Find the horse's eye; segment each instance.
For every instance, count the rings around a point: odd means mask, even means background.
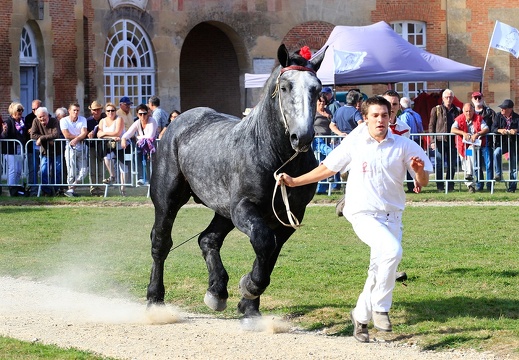
[[[281,91],[286,92],[287,90],[288,89],[284,86],[281,86]]]

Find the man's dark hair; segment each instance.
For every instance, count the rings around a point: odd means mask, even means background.
[[[394,90],[388,90],[384,92],[383,96],[384,96],[388,95],[386,96],[398,97],[399,100],[400,98],[400,94]]]
[[[368,114],[368,110],[371,105],[376,105],[385,106],[389,114],[391,107],[391,103],[386,99],[382,96],[377,95],[369,98],[362,103],[361,111],[364,118],[366,118]]]
[[[145,104],[141,104],[136,107],[136,110],[137,114],[139,110],[144,110],[142,111],[148,112],[149,110],[148,106]]]
[[[346,99],[346,104],[352,106],[356,105],[359,101],[361,97],[361,94],[358,92],[354,90],[350,90],[347,94]]]

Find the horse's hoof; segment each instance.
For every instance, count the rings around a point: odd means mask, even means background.
[[[227,305],[227,300],[218,298],[208,291],[207,291],[204,298],[204,303],[210,308],[215,311],[222,311],[226,309]]]
[[[239,289],[243,297],[243,298],[251,300],[257,299],[259,295],[254,295],[247,290],[247,282],[250,282],[250,276],[251,275],[247,274],[241,277],[239,284]]]
[[[256,332],[263,332],[265,329],[265,325],[263,321],[261,316],[255,316],[251,317],[245,317],[240,320],[240,325],[241,329],[245,331]]]
[[[147,310],[155,306],[165,306],[165,305],[164,301],[156,301],[148,300],[147,305]]]

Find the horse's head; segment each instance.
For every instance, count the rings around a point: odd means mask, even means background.
[[[278,101],[282,119],[287,132],[290,137],[290,142],[293,149],[297,151],[308,151],[314,136],[314,120],[316,109],[317,97],[321,90],[321,83],[316,74],[324,57],[325,51],[324,51],[314,59],[308,60],[298,52],[292,55],[289,54],[286,47],[282,44],[278,50],[278,57],[281,67],[280,73],[277,79],[277,86],[276,101]]]

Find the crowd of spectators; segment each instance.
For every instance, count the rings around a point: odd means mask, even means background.
[[[1,163],[5,166],[6,184],[10,196],[61,195],[76,197],[76,187],[89,183],[91,196],[105,196],[107,185],[118,185],[122,196],[126,195],[125,185],[131,182],[129,169],[135,167],[137,175],[136,186],[149,185],[150,164],[155,148],[156,140],[162,137],[168,125],[181,113],[177,109],[169,113],[162,109],[158,96],[151,96],[146,104],[140,104],[132,111],[133,102],[124,95],[119,102],[119,107],[111,103],[104,105],[95,100],[89,105],[90,116],[86,118],[80,115],[80,104],[70,104],[68,108],[60,107],[52,113],[37,99],[33,100],[31,112],[24,117],[25,108],[18,102],[11,102],[5,122],[0,117]],[[456,173],[461,172],[469,193],[491,189],[493,182],[505,181],[507,192],[515,193],[517,186],[517,134],[519,126],[519,115],[513,111],[514,102],[507,98],[499,105],[500,111],[496,112],[486,105],[481,91],[472,93],[470,101],[463,104],[463,109],[455,105],[454,93],[448,88],[441,93],[441,103],[431,108],[429,119],[424,119],[413,108],[413,101],[390,89],[382,95],[391,103],[390,127],[392,133],[406,137],[419,144],[427,152],[435,167],[435,181],[438,192],[454,191]],[[344,105],[335,99],[331,88],[324,87],[318,99],[315,123],[316,138],[313,143],[313,149],[319,161],[323,160],[348,134],[364,122],[360,110],[362,101],[368,97],[357,90],[348,91]],[[347,173],[334,176],[318,186],[317,193],[322,195],[341,188],[341,178],[347,180]],[[409,193],[415,193],[415,185],[408,173],[406,185]],[[503,157],[508,160],[508,169],[503,172]],[[24,178],[24,162],[27,166]]]
[[[176,109],[169,114],[160,107],[160,99],[156,96],[151,96],[147,104],[140,104],[135,109],[135,117],[132,113],[133,102],[125,96],[119,99],[119,109],[112,102],[104,105],[96,100],[89,105],[90,116],[86,118],[80,115],[81,109],[79,103],[72,103],[66,108],[60,107],[55,110],[54,114],[37,99],[32,101],[32,111],[24,117],[25,109],[20,102],[12,102],[8,109],[8,116],[4,122],[0,117],[0,153],[6,174],[6,185],[10,196],[33,196],[37,195],[52,196],[63,195],[69,197],[77,196],[76,187],[88,184],[91,196],[103,196],[107,185],[119,184],[121,196],[126,196],[125,185],[129,183],[128,169],[133,164],[137,169],[137,185],[147,185],[149,180],[151,157],[155,151],[155,142],[164,132],[171,121],[181,113]],[[125,155],[131,154],[134,149],[137,153],[138,162]],[[27,175],[23,177],[24,163],[27,163]]]
[[[485,189],[490,190],[496,182],[505,181],[506,191],[512,193],[516,191],[517,167],[517,148],[516,141],[519,124],[519,115],[513,111],[514,105],[512,99],[506,99],[499,106],[500,112],[496,112],[486,105],[481,91],[472,93],[470,101],[464,104],[462,109],[455,105],[455,101],[461,104],[455,97],[452,90],[446,88],[441,94],[441,102],[428,110],[429,116],[426,120],[417,112],[413,110],[413,101],[407,97],[401,97],[395,90],[388,90],[383,95],[391,105],[389,126],[392,133],[406,137],[417,143],[427,152],[435,167],[434,181],[439,192],[454,192],[456,181],[456,174],[460,172],[469,193],[474,193]],[[330,88],[324,87],[320,98],[325,100],[329,115],[327,119],[331,136],[325,136],[314,142],[314,152],[320,161],[352,131],[364,123],[359,110],[365,95],[356,90],[350,90],[346,95],[346,103],[338,107]],[[336,188],[335,179],[329,179],[318,184],[318,193],[329,193]],[[322,125],[322,112],[316,111],[316,135],[330,135],[318,123]],[[406,184],[408,193],[415,193],[416,186],[408,173]],[[508,160],[508,177],[503,175],[503,158]],[[347,173],[340,176],[347,179]],[[322,151],[329,147],[327,152]]]

